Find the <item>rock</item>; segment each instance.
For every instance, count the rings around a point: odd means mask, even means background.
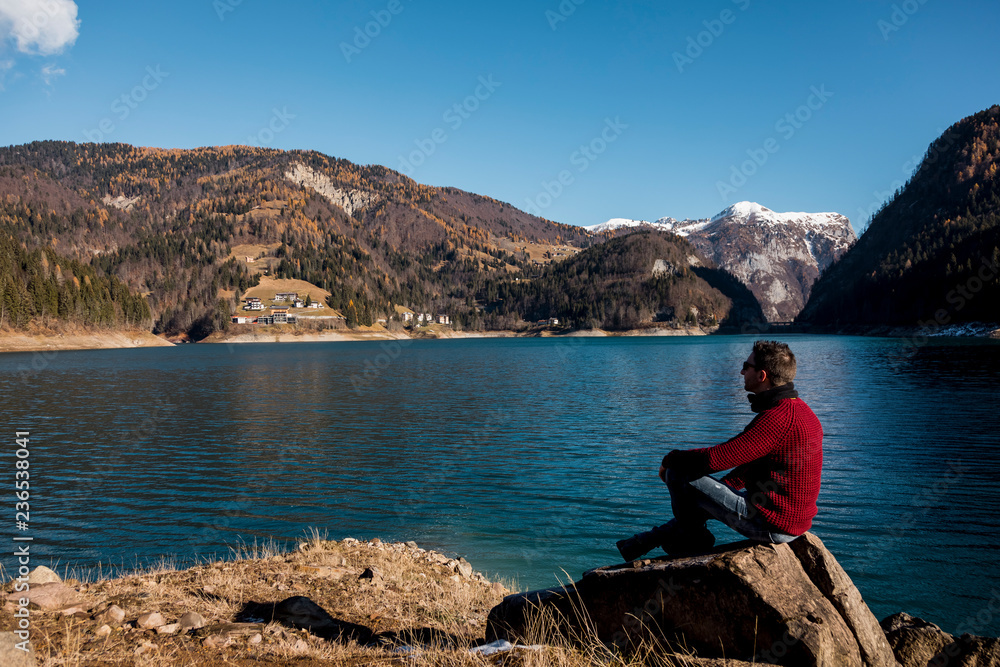
[[[223,648],[233,643],[233,640],[223,635],[209,635],[202,640],[202,645],[207,648]]]
[[[18,635],[13,632],[0,632],[0,665],[7,667],[34,667],[36,663],[33,650],[31,644],[22,644],[25,640],[21,639]],[[17,647],[18,644],[26,645],[27,651]]]
[[[178,623],[182,630],[196,630],[205,626],[206,622],[202,615],[196,612],[188,611],[181,616]]]
[[[412,549],[419,549],[418,544],[414,541],[408,541],[404,544],[408,547]]]
[[[834,557],[814,534],[807,533],[789,544],[809,579],[833,605],[852,632],[860,650],[864,665],[895,665],[896,661],[893,650],[889,644],[882,628],[862,598],[860,592]]]
[[[165,625],[166,622],[162,615],[158,612],[149,612],[139,616],[136,622],[137,627],[144,629],[153,629]]]
[[[134,655],[141,655],[150,652],[158,650],[158,645],[151,642],[147,641],[144,642],[134,650]]]
[[[73,605],[58,610],[62,616],[75,616],[83,618],[89,617],[84,606],[79,604]]]
[[[248,639],[248,643],[252,645],[260,644],[263,640],[263,637],[261,633],[258,633],[253,635]]]
[[[504,585],[499,582],[494,582],[490,585],[494,593],[501,594],[505,594],[509,592]]]
[[[94,619],[97,621],[113,625],[118,625],[122,624],[125,618],[125,613],[121,608],[116,605],[111,605]]]
[[[56,572],[45,566],[39,566],[29,573],[27,580],[31,586],[52,583],[62,583],[62,580]]]
[[[639,561],[589,570],[575,585],[511,595],[489,613],[486,640],[500,639],[531,644],[544,639],[529,631],[540,610],[554,617],[548,626],[565,635],[596,634],[600,640],[628,651],[645,641],[668,653],[671,645],[705,659],[731,659],[796,666],[896,667],[890,648],[873,637],[867,606],[851,592],[853,585],[818,539],[810,535],[794,546],[745,543],[724,546],[704,555]],[[846,609],[847,619],[837,608]],[[803,553],[804,565],[796,554]]]
[[[179,623],[168,624],[159,626],[155,628],[158,635],[171,635],[175,634],[179,631],[180,627]]]
[[[305,641],[301,639],[297,639],[291,648],[296,652],[304,652],[308,650],[309,646]]]
[[[473,569],[470,563],[469,563],[463,558],[456,561],[454,568],[455,571],[462,576],[467,578],[472,576],[473,572]]]
[[[934,624],[901,612],[883,619],[881,627],[896,658],[903,667],[926,667],[933,657],[946,646],[953,643],[955,638]]]
[[[57,610],[81,603],[77,592],[61,583],[56,582],[29,587],[29,591],[12,593],[6,599],[17,605],[21,598],[27,598],[29,602],[29,608],[47,611]]]
[[[944,647],[926,664],[930,667],[1000,667],[1000,639],[981,637],[968,634],[963,634],[960,638]]]
[[[104,637],[108,636],[113,632],[110,626],[106,624],[103,624],[95,630],[95,636],[100,637]]]

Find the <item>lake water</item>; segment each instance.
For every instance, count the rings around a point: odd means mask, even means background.
[[[225,556],[238,543],[273,538],[291,546],[313,526],[335,539],[350,537],[405,541],[467,557],[477,570],[511,579],[522,589],[552,586],[593,567],[620,561],[614,541],[670,518],[667,491],[656,475],[660,457],[670,449],[716,444],[739,432],[751,418],[739,371],[753,341],[751,336],[685,338],[487,339],[377,343],[194,345],[169,348],[0,355],[0,393],[7,441],[4,478],[14,480],[14,430],[31,432],[31,534],[35,558],[65,566],[140,565],[167,556],[180,563],[214,554]],[[1000,636],[1000,613],[997,557],[1000,552],[1000,345],[987,341],[935,340],[917,348],[900,339],[787,336],[800,364],[797,389],[825,425],[824,483],[813,528],[856,582],[878,619],[901,609],[954,630]],[[713,522],[719,544],[739,537]],[[14,533],[14,498],[8,494],[10,533]]]

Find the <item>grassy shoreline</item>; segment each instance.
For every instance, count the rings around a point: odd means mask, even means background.
[[[358,540],[328,541],[315,535],[287,553],[271,545],[235,551],[231,560],[211,561],[178,570],[166,565],[117,577],[32,584],[33,596],[63,592],[55,609],[31,609],[31,642],[38,665],[222,665],[384,664],[398,662],[402,655],[427,655],[428,664],[477,664],[467,650],[484,640],[487,612],[510,592],[505,584],[489,580],[465,562],[418,546]],[[339,641],[267,619],[247,617],[248,611],[299,596],[308,598],[340,623],[364,628],[375,637],[373,642]],[[16,629],[16,603],[9,601],[14,582],[7,581],[4,591],[8,602],[0,613],[0,632]],[[190,612],[204,619],[203,627],[177,627]],[[150,614],[159,614],[161,623],[148,628]],[[426,647],[426,637],[436,638],[439,648]]]

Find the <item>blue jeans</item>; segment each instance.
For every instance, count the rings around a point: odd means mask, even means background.
[[[757,509],[748,503],[746,490],[736,491],[725,484],[707,475],[694,479],[690,479],[672,470],[667,470],[667,482],[675,519],[685,530],[694,532],[704,530],[706,521],[711,518],[721,522],[753,541],[767,543],[787,543],[798,537],[779,532],[765,522]]]

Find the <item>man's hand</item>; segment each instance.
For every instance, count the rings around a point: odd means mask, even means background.
[[[661,463],[660,472],[660,477],[665,481],[666,469],[672,469],[692,479],[708,474],[708,465],[707,456],[702,453],[690,451],[674,450],[666,455]]]

